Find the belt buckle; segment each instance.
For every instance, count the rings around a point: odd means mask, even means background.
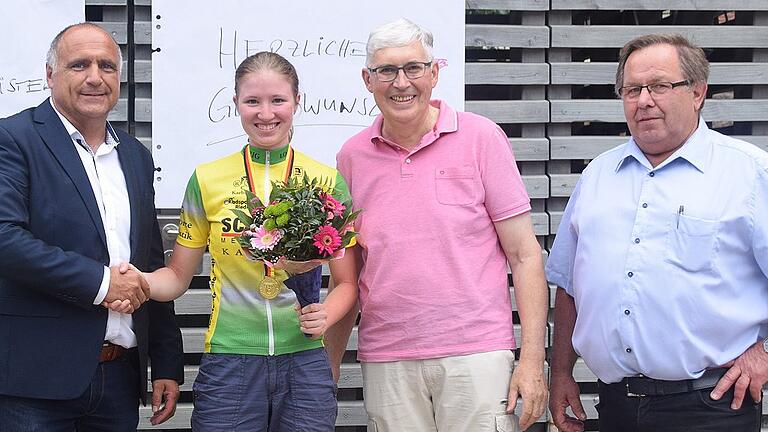
[[[626,389],[626,396],[632,398],[646,397],[648,395],[630,392],[629,387],[629,382],[628,379],[625,385]]]

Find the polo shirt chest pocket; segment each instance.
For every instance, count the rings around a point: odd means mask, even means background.
[[[437,200],[440,204],[457,206],[465,206],[473,204],[476,200],[475,171],[473,167],[469,166],[463,167],[444,167],[435,169],[435,182],[436,196]]]
[[[720,221],[701,219],[682,214],[676,215],[667,237],[667,252],[666,261],[687,271],[705,271],[713,269],[718,247],[718,233],[720,226]]]

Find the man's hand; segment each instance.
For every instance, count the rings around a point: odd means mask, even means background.
[[[564,432],[580,432],[584,431],[584,423],[587,417],[580,400],[580,393],[578,385],[572,376],[568,375],[556,376],[558,375],[551,375],[551,391],[549,405],[550,411],[552,415],[552,419],[559,431]],[[572,417],[567,414],[566,409],[570,406],[577,418]]]
[[[516,406],[518,395],[523,399],[523,410],[520,416],[520,429],[524,431],[539,419],[543,413],[546,407],[548,393],[542,364],[534,364],[534,362],[525,362],[521,360],[517,367],[514,370],[511,378],[508,399],[507,413],[513,413]]]
[[[300,329],[304,333],[312,336],[312,339],[317,339],[323,335],[328,328],[327,319],[327,314],[325,310],[325,306],[321,303],[314,303],[308,305],[301,309],[296,304],[296,310],[299,315]]]
[[[153,381],[152,403],[152,410],[153,414],[150,418],[150,424],[155,425],[163,423],[175,414],[176,406],[180,393],[179,386],[176,381],[169,379],[158,379]]]
[[[118,267],[110,267],[110,282],[107,294],[104,299],[105,304],[114,304],[115,301],[121,301],[125,300],[129,301],[134,310],[139,308],[143,303],[149,299],[150,290],[147,282],[141,274],[133,269],[123,271],[125,264]]]
[[[734,397],[730,408],[735,410],[740,408],[744,399],[746,392],[748,388],[754,402],[760,402],[762,393],[762,387],[768,380],[768,355],[763,348],[763,342],[759,341],[735,359],[722,366],[730,368],[720,380],[709,396],[713,399],[718,401],[735,383],[734,392]]]

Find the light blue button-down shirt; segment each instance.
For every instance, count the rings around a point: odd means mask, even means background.
[[[705,369],[721,365],[740,355],[768,331],[768,154],[748,143],[711,131],[701,118],[698,129],[680,149],[654,169],[633,140],[598,156],[584,171],[566,207],[546,268],[548,280],[565,289],[575,300],[577,319],[572,340],[575,350],[602,381],[609,383],[640,374],[658,379],[675,380],[699,377]]]

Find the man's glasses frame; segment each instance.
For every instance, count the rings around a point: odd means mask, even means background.
[[[662,95],[679,86],[690,85],[689,79],[676,82],[658,82],[646,85],[622,86],[624,87],[619,88],[619,96],[627,100],[633,100],[638,99],[642,92],[642,88],[646,88],[651,95]]]
[[[368,68],[369,72],[375,74],[378,80],[382,82],[390,82],[395,80],[399,74],[400,70],[402,70],[406,78],[413,80],[423,77],[425,74],[427,69],[432,65],[432,61],[427,62],[408,62],[402,66],[388,65],[384,65],[373,68]]]

